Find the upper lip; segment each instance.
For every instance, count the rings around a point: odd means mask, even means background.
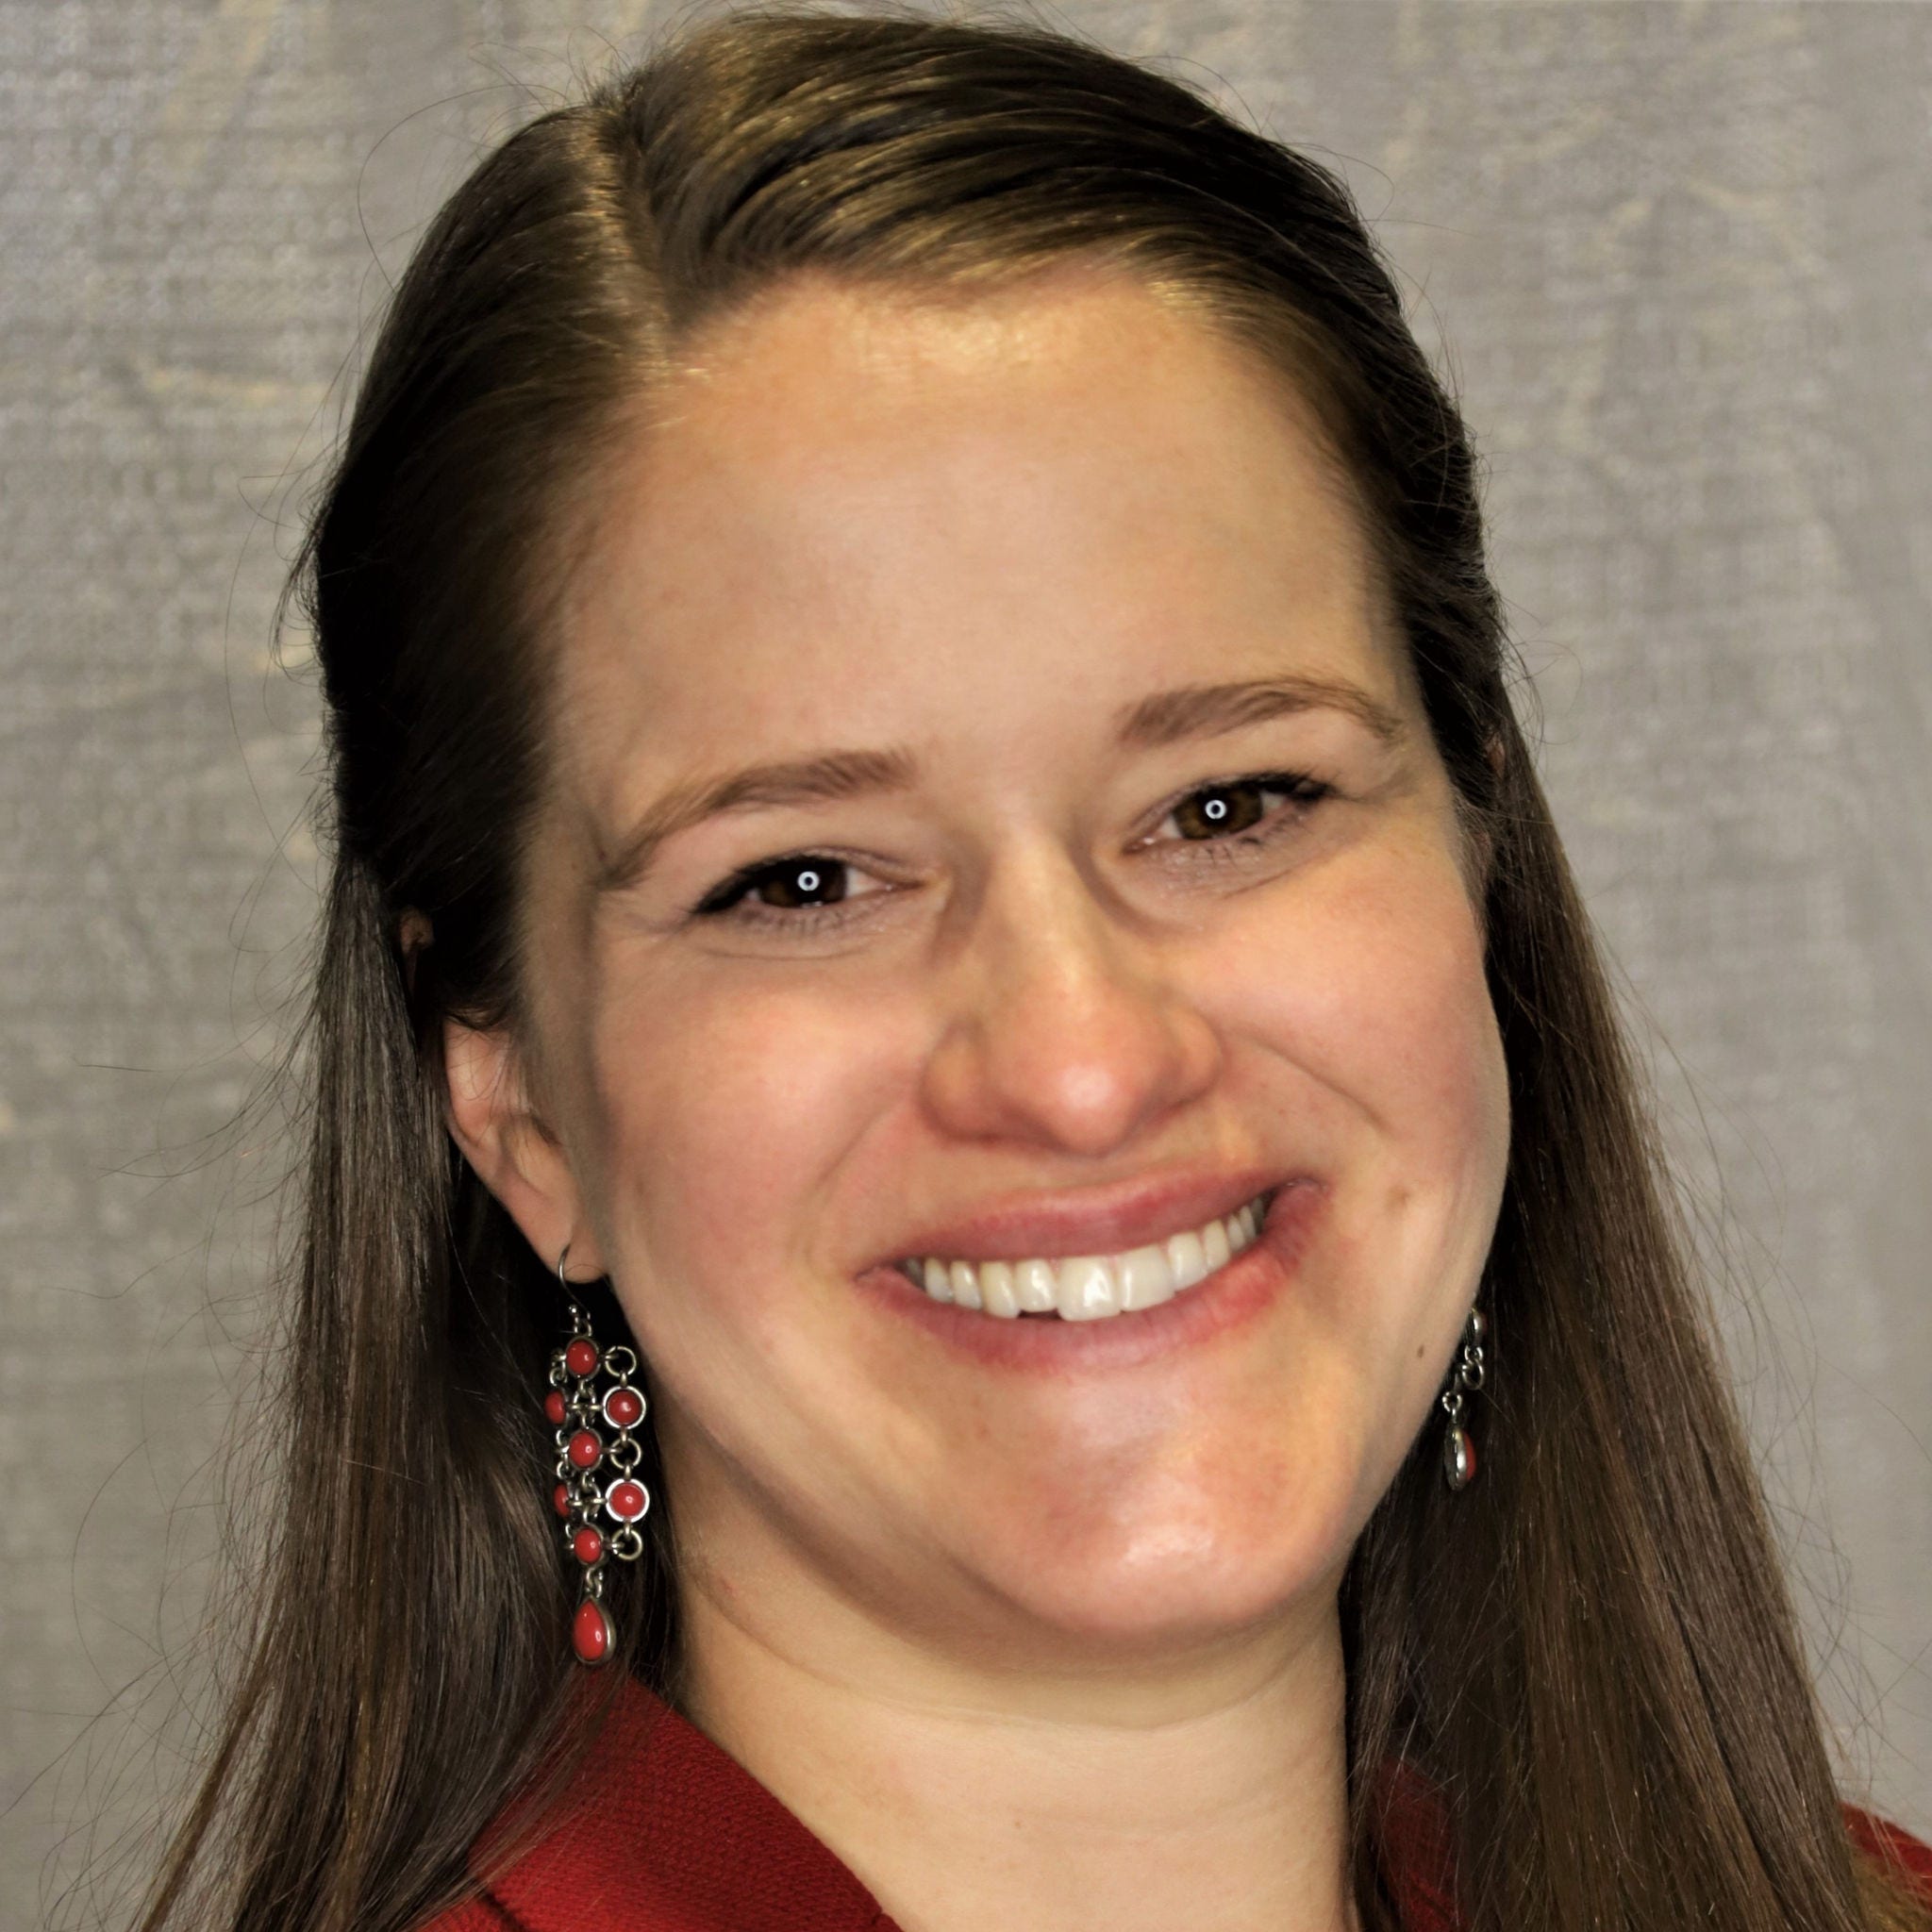
[[[1158,1242],[1227,1214],[1285,1183],[1280,1171],[1171,1170],[1088,1189],[1052,1193],[1035,1191],[996,1198],[959,1215],[921,1227],[884,1258],[890,1262],[935,1257],[971,1261],[1028,1259],[1121,1252]]]

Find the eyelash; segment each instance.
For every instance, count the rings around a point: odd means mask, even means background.
[[[1181,792],[1163,808],[1158,826],[1190,802],[1249,787],[1287,795],[1291,803],[1234,833],[1214,839],[1159,841],[1202,853],[1187,863],[1215,865],[1236,863],[1239,850],[1271,843],[1333,793],[1333,786],[1300,773],[1270,772],[1220,779]],[[825,906],[784,908],[758,906],[746,901],[746,895],[767,878],[791,867],[816,863],[823,869],[854,863],[826,853],[805,851],[758,861],[728,876],[690,910],[692,918],[724,918],[744,924],[804,931],[820,929],[863,914],[864,902],[837,901]],[[1142,849],[1154,842],[1151,836],[1132,849]]]

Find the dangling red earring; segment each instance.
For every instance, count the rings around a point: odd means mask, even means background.
[[[554,1427],[558,1453],[553,1505],[561,1521],[565,1550],[578,1568],[581,1595],[572,1624],[573,1649],[582,1664],[600,1667],[615,1650],[616,1629],[603,1601],[606,1559],[636,1560],[644,1546],[637,1525],[650,1507],[650,1491],[635,1475],[643,1449],[632,1431],[643,1421],[646,1398],[633,1383],[639,1365],[635,1352],[620,1344],[605,1350],[591,1335],[589,1314],[575,1298],[565,1272],[568,1243],[558,1260],[558,1280],[572,1303],[572,1333],[553,1354],[543,1411]],[[616,1525],[607,1532],[599,1518]]]

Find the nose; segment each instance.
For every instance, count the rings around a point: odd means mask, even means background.
[[[1006,868],[982,894],[956,954],[942,1031],[925,1064],[922,1097],[931,1122],[952,1138],[1011,1140],[1087,1158],[1105,1157],[1212,1086],[1223,1059],[1215,1029],[1163,970],[1154,941],[1095,898],[1076,868],[1061,855],[1037,854]]]

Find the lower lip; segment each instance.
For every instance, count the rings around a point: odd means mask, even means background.
[[[874,1267],[857,1278],[858,1287],[886,1309],[975,1362],[1005,1369],[1057,1374],[1130,1368],[1239,1329],[1258,1318],[1276,1299],[1296,1271],[1325,1198],[1325,1191],[1312,1181],[1300,1180],[1284,1185],[1274,1195],[1256,1242],[1203,1280],[1155,1307],[1082,1322],[1049,1316],[1003,1318],[935,1300],[917,1288],[893,1265]]]

